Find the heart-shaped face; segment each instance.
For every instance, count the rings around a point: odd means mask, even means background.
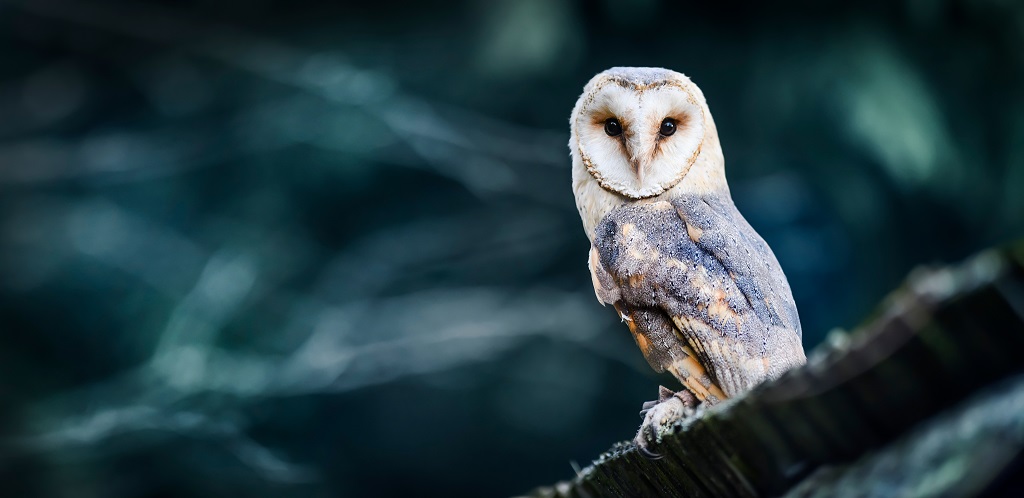
[[[658,68],[614,68],[597,75],[588,83],[573,112],[571,119],[573,154],[603,188],[633,199],[652,197],[664,192],[680,182],[700,155],[708,127],[704,97],[698,88],[685,76],[676,72]]]

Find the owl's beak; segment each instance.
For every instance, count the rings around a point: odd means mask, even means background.
[[[642,186],[647,168],[650,164],[653,144],[648,141],[642,134],[632,134],[627,139],[627,155],[630,167],[638,180],[638,185]]]
[[[630,162],[635,175],[636,175],[639,184],[643,184],[644,174],[644,162],[638,159],[634,158]]]

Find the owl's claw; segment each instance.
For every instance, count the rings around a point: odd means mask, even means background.
[[[642,404],[642,410],[638,413],[642,419],[646,417],[647,413],[655,406],[661,401],[647,401]]]
[[[655,452],[646,447],[646,445],[637,445],[637,449],[640,454],[644,457],[649,460],[661,460],[664,456],[663,454]]]
[[[639,413],[641,418],[645,418],[647,414],[652,409],[659,404],[673,397],[678,397],[685,407],[692,408],[696,406],[698,402],[692,393],[685,389],[678,392],[675,392],[663,386],[659,386],[659,396],[658,400],[649,401],[642,403],[642,409]]]
[[[696,397],[687,390],[674,392],[664,387],[659,387],[659,400],[645,402],[640,413],[644,421],[633,441],[639,453],[646,458],[653,460],[661,459],[663,455],[652,450],[651,446],[661,438],[679,420],[691,414],[697,403]]]

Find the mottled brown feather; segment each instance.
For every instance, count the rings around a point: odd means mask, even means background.
[[[805,361],[799,319],[787,280],[769,247],[738,212],[727,194],[719,196],[683,197],[667,201],[627,205],[610,212],[596,229],[590,263],[598,297],[602,302],[613,304],[627,323],[648,362],[657,371],[668,370],[699,398],[711,404],[746,390]]]

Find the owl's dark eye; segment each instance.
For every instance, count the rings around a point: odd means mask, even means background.
[[[662,136],[670,136],[674,134],[677,128],[675,120],[670,118],[666,118],[662,123],[660,127],[659,132]]]
[[[620,122],[615,118],[610,118],[605,121],[604,129],[607,135],[613,137],[618,136],[622,134],[622,127]]]

